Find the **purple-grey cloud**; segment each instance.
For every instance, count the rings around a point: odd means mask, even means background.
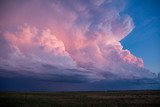
[[[125,5],[124,1],[108,0],[99,0],[101,1],[91,0],[67,0],[69,1],[62,0],[44,1],[40,0],[26,1],[25,0],[20,2],[15,0],[15,2],[11,1],[1,2],[4,4],[1,8],[0,29],[0,46],[1,50],[0,55],[0,68],[3,69],[13,71],[17,73],[29,75],[36,74],[35,76],[42,78],[50,78],[54,80],[58,80],[57,75],[61,78],[66,76],[66,80],[67,82],[67,77],[71,78],[76,77],[81,77],[77,79],[93,81],[113,79],[120,78],[130,79],[137,78],[153,78],[154,74],[148,70],[144,68],[143,60],[131,54],[130,50],[124,50],[122,45],[121,45],[120,41],[130,33],[135,26],[134,26],[132,18],[129,15],[120,13],[124,10]]]

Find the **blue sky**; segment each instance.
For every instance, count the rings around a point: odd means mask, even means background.
[[[158,0],[129,0],[126,6],[126,8],[124,12],[128,13],[132,18],[134,22],[135,27],[131,33],[125,38],[121,41],[121,42],[125,49],[129,49],[131,52],[133,54],[138,57],[140,57],[143,59],[145,67],[152,71],[153,72],[157,73],[160,72],[160,1]]]

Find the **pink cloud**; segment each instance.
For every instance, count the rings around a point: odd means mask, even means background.
[[[18,30],[15,32],[5,32],[4,35],[3,35],[10,48],[12,51],[12,53],[9,53],[9,58],[7,59],[10,65],[8,65],[23,70],[25,66],[29,66],[33,67],[32,64],[35,63],[42,63],[61,67],[68,68],[73,68],[77,65],[75,63],[67,52],[66,53],[65,47],[62,41],[57,39],[55,35],[51,33],[51,32],[49,29],[45,30],[41,30],[34,27],[31,27],[25,24],[26,25],[19,26]]]
[[[111,73],[115,75],[119,78],[127,78],[129,79],[134,78],[155,77],[152,73],[144,68],[143,60],[131,54],[130,50],[124,50],[120,42],[125,37],[130,33],[135,26],[134,26],[132,18],[126,14],[120,14],[124,7],[123,2],[111,0],[89,1],[66,1],[60,0],[58,1],[29,1],[22,4],[24,6],[15,8],[11,7],[14,13],[8,13],[5,17],[7,18],[0,21],[2,28],[2,33],[1,37],[6,42],[5,47],[12,52],[6,51],[7,58],[0,54],[0,64],[4,69],[7,64],[11,69],[30,70],[33,72],[37,72],[45,71],[45,68],[41,65],[45,64],[65,69],[76,69],[79,71],[73,73],[78,74],[97,80],[106,79],[106,74]],[[67,70],[63,70],[59,71],[49,70],[49,72],[63,74],[68,74],[72,75],[73,72]],[[118,6],[114,4],[116,1],[123,6]]]

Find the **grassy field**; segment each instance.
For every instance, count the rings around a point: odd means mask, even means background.
[[[154,106],[156,107],[160,107],[160,91],[119,91],[105,92],[101,91],[103,92],[57,92],[53,93],[45,92],[38,92],[26,93],[10,92],[6,92],[0,93],[0,107],[127,107],[150,107]]]

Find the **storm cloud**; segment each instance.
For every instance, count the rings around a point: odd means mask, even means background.
[[[131,17],[127,14],[123,13],[126,3],[122,0],[52,0],[54,1],[48,0],[22,0],[21,2],[18,0],[13,1],[9,0],[5,1],[2,1],[0,11],[1,16],[0,21],[0,68],[4,70],[4,72],[8,70],[17,73],[25,75],[30,75],[34,74],[35,77],[42,78],[48,78],[55,81],[61,81],[61,79],[64,81],[79,81],[83,80],[88,81],[95,81],[113,79],[121,78],[125,79],[144,78],[153,78],[154,74],[148,70],[144,68],[143,60],[131,54],[129,50],[124,49],[120,42],[123,39],[133,30],[135,26]]]

